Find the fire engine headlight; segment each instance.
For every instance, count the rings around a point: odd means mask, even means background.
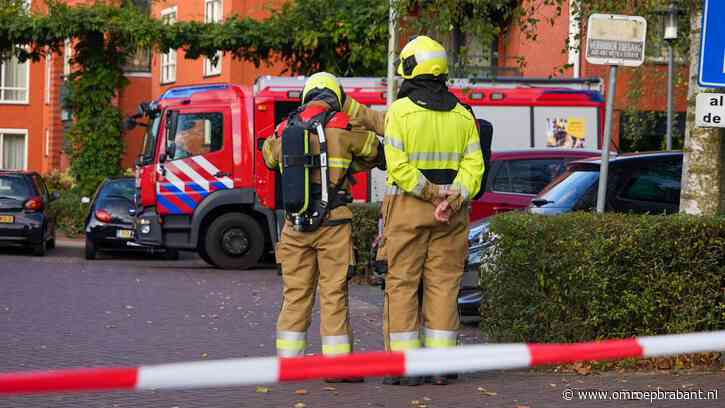
[[[149,225],[144,225],[140,227],[140,232],[145,235],[150,233],[151,231],[151,226]]]

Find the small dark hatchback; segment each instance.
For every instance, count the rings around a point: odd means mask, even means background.
[[[85,257],[89,260],[95,260],[99,251],[142,251],[153,252],[154,249],[136,244],[134,240],[134,231],[135,209],[134,196],[136,191],[134,177],[117,177],[105,179],[98,188],[93,198],[83,197],[81,202],[90,205],[85,224]],[[162,250],[168,259],[178,259],[178,252]]]
[[[0,170],[0,243],[26,246],[32,248],[35,256],[44,256],[46,251],[55,247],[55,219],[48,211],[48,204],[59,197],[58,192],[50,193],[40,175],[34,172]]]

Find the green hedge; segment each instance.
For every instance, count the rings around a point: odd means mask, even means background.
[[[497,242],[481,271],[481,283],[484,293],[481,311],[481,327],[484,334],[498,341],[568,342],[597,339],[725,329],[725,218],[711,218],[684,216],[644,216],[638,215],[575,213],[549,217],[524,214],[508,214],[494,218],[491,228]]]
[[[353,243],[356,255],[356,273],[365,275],[369,272],[367,267],[370,257],[370,253],[371,245],[378,232],[378,220],[380,212],[380,208],[378,204],[356,204],[349,205],[353,213],[353,220],[352,224],[353,236]]]

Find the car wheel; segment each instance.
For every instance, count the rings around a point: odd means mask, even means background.
[[[169,248],[167,248],[164,253],[164,259],[167,260],[174,261],[179,260],[179,251],[175,249]]]
[[[36,256],[41,256],[39,257],[45,256],[45,255],[47,251],[47,241],[43,240],[42,242],[33,246],[33,254]]]
[[[205,250],[213,265],[223,269],[247,269],[256,265],[260,259],[264,249],[265,242],[262,230],[257,221],[248,215],[236,213],[231,213],[220,216],[212,222],[207,230],[204,242]]]
[[[96,244],[91,240],[87,238],[86,237],[85,244],[85,259],[90,260],[95,260],[97,256],[97,251]]]

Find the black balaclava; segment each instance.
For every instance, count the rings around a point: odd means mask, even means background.
[[[396,98],[400,99],[406,97],[410,99],[416,104],[424,108],[439,111],[449,111],[455,108],[458,102],[458,98],[448,90],[446,83],[447,77],[444,75],[435,76],[429,75],[422,75],[414,78],[404,80]]]
[[[338,96],[331,90],[326,88],[317,88],[308,92],[308,93],[303,101],[303,105],[312,101],[318,100],[326,102],[332,109],[339,112],[341,108]]]

